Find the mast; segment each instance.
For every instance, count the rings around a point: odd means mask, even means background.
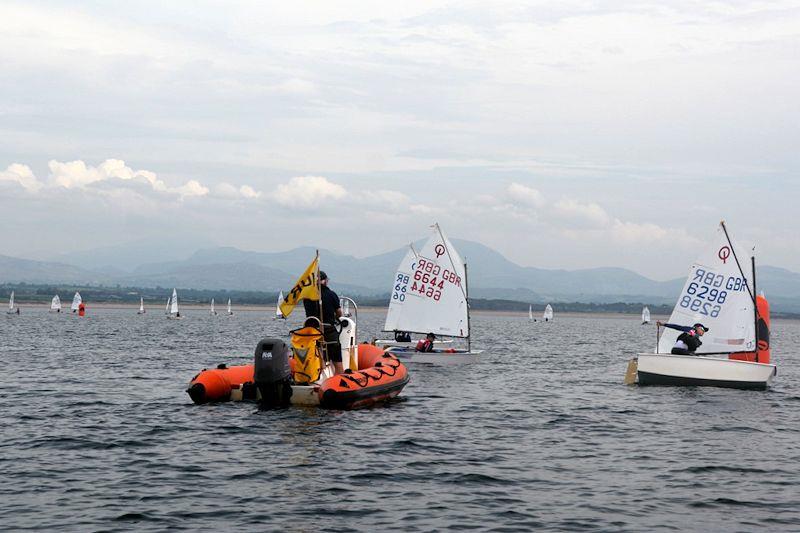
[[[756,286],[756,277],[755,258],[754,254],[751,258],[751,263],[753,284],[754,304],[754,330],[755,346],[754,350],[755,358],[755,362],[759,362],[759,327],[757,303],[756,297],[757,293]]]
[[[465,300],[467,308],[467,344],[468,352],[471,352],[471,340],[470,317],[470,306],[468,292],[468,287],[467,264],[465,260],[464,265],[465,281]]]

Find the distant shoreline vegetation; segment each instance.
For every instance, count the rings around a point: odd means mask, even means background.
[[[0,299],[8,299],[13,289],[17,302],[49,304],[54,294],[59,294],[63,301],[68,301],[76,291],[80,291],[84,302],[138,304],[140,296],[150,305],[166,302],[172,291],[172,287],[157,287],[153,288],[59,284],[41,284],[18,283],[14,284],[0,284]],[[557,312],[639,314],[644,305],[648,305],[652,313],[666,315],[671,312],[671,306],[651,304],[644,302],[589,303],[575,302],[526,302],[504,299],[484,299],[470,298],[472,310],[512,311],[527,313],[530,304],[535,314],[541,315],[547,303],[551,303]],[[275,305],[279,292],[259,291],[192,289],[178,287],[181,302],[187,304],[208,304],[213,297],[219,303],[229,298],[237,305]],[[359,305],[377,307],[388,307],[389,294],[378,296],[357,296],[353,298]]]

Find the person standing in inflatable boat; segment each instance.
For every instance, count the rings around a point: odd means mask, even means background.
[[[328,275],[323,271],[319,271],[320,284],[321,310],[319,301],[303,299],[304,308],[307,317],[315,317],[323,322],[323,334],[328,358],[333,362],[336,375],[344,372],[341,347],[339,340],[339,334],[335,327],[342,315],[342,311],[338,295],[328,287]]]
[[[701,337],[710,329],[700,323],[696,323],[691,327],[677,325],[658,321],[657,325],[683,332],[677,338],[674,346],[671,351],[672,354],[679,355],[695,355],[696,350],[702,345]]]

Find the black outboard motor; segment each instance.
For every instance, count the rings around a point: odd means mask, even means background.
[[[254,359],[254,381],[261,395],[261,406],[268,408],[284,407],[289,405],[292,393],[291,384],[291,369],[289,363],[289,349],[282,340],[265,338],[260,341],[256,347]]]

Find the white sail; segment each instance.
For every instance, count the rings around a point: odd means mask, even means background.
[[[176,289],[173,289],[173,292],[171,297],[170,306],[170,314],[176,314],[179,312],[178,305],[178,299]]]
[[[165,313],[168,314],[169,314],[171,299],[172,298],[168,297],[166,302]]]
[[[281,291],[277,299],[276,310],[276,318],[284,318],[282,313],[280,309],[280,304],[283,302],[284,298],[283,292]]]
[[[529,310],[528,317],[529,315],[529,320],[533,320],[533,318],[532,305],[529,305]]]
[[[697,350],[696,354],[723,352],[749,351],[755,348],[754,306],[751,294],[752,286],[751,258],[754,251],[729,242],[720,224],[717,236],[691,267],[686,281],[668,323],[689,327],[696,323],[701,323],[710,329],[702,338],[702,346]],[[664,328],[658,347],[658,353],[670,353],[680,332],[669,328]],[[736,257],[742,267],[737,266]]]
[[[465,268],[461,258],[453,246],[441,231],[439,227],[435,225],[431,236],[418,253],[411,247],[401,262],[393,279],[391,298],[384,329],[388,331],[403,331],[417,333],[427,333],[455,337],[469,337],[465,274]]]
[[[51,308],[50,306],[51,311],[60,311],[61,309],[61,303],[60,298],[57,294],[52,298],[51,303]]]
[[[210,308],[210,314],[215,315],[216,315],[215,306],[215,302],[213,298],[212,297]]]
[[[651,318],[649,309],[646,305],[642,311],[642,322],[643,324],[647,324],[650,322]]]
[[[551,305],[547,304],[543,314],[543,319],[546,321],[552,321],[553,319],[553,309]]]
[[[71,310],[74,312],[78,311],[79,307],[82,302],[82,299],[80,293],[76,291],[71,306]]]
[[[10,296],[9,303],[9,311],[13,311],[14,307],[14,299],[15,295],[14,291],[12,291]]]
[[[143,302],[143,297],[140,297],[140,304],[139,313],[142,314],[145,312]]]
[[[227,302],[227,313],[228,315],[232,315],[232,313],[231,302],[230,297]]]

